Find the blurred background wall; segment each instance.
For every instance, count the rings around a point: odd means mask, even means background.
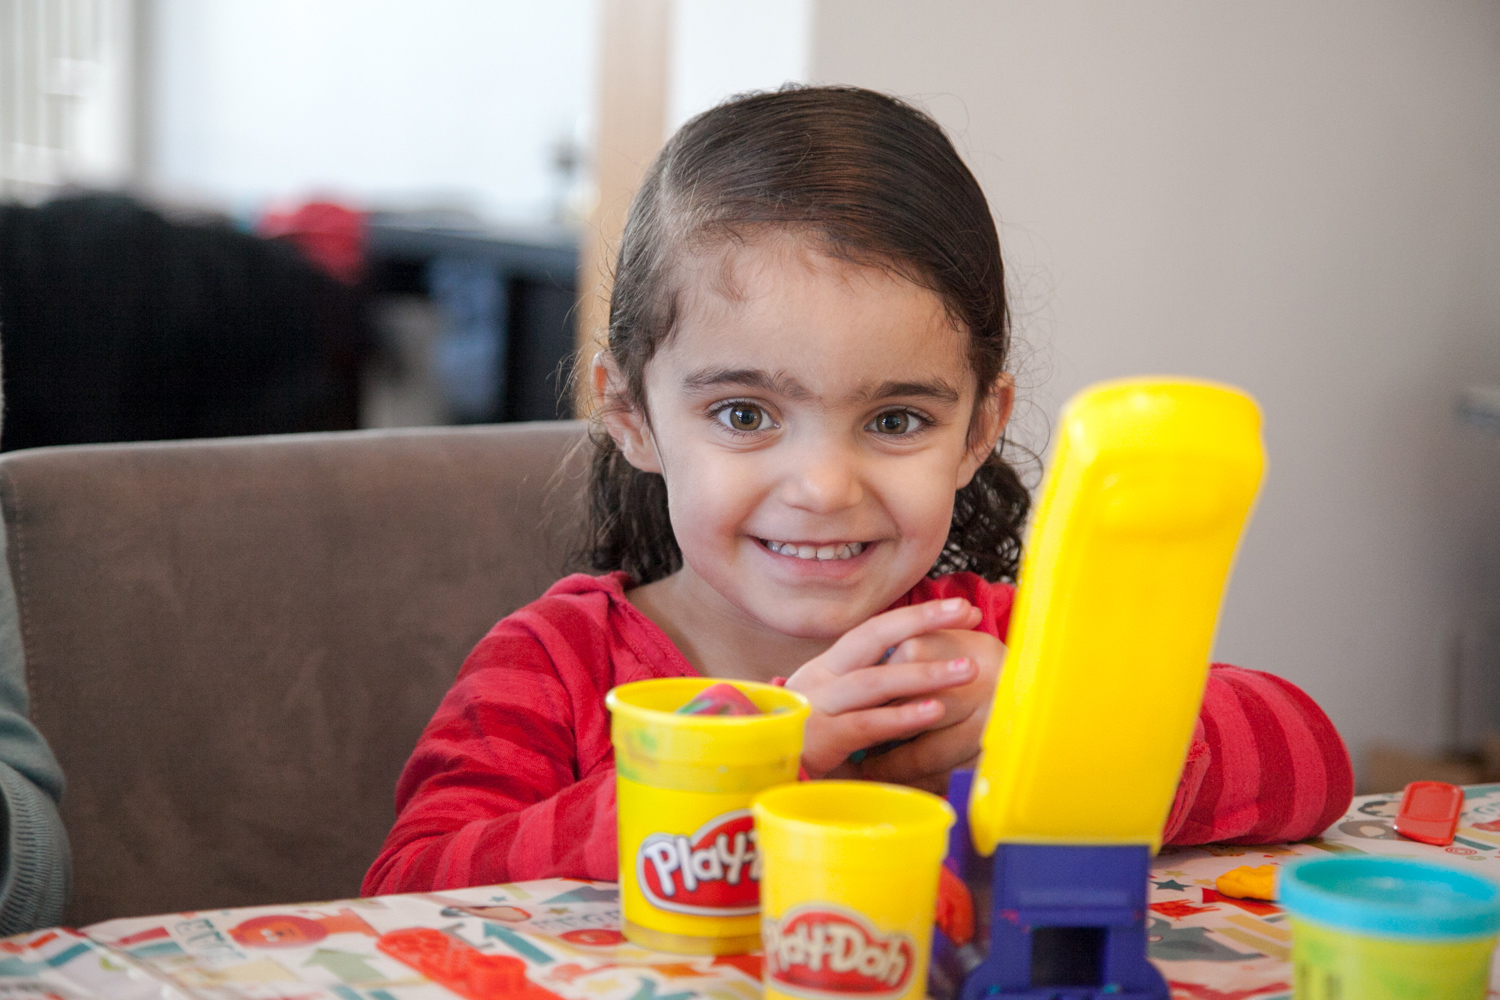
[[[1231,588],[1217,648],[1221,658],[1286,675],[1326,705],[1357,755],[1366,784],[1391,785],[1406,776],[1377,746],[1434,756],[1412,765],[1471,779],[1490,767],[1474,751],[1500,727],[1500,437],[1486,391],[1500,382],[1500,8],[1489,0],[1270,0],[1252,5],[1008,0],[209,0],[0,0],[0,193],[35,204],[72,182],[129,190],[166,213],[188,206],[267,236],[266,209],[325,197],[363,219],[365,267],[353,288],[370,326],[359,421],[365,425],[523,418],[565,407],[557,359],[602,326],[610,255],[638,176],[671,128],[732,93],[795,81],[861,84],[912,99],[946,126],[986,189],[1000,226],[1016,312],[1019,440],[1042,452],[1061,401],[1091,380],[1147,372],[1195,374],[1243,385],[1263,402],[1271,470]],[[488,376],[445,387],[444,371]]]
[[[160,189],[255,210],[269,200],[318,192],[390,207],[452,204],[498,220],[547,221],[560,193],[552,159],[585,142],[596,79],[593,0],[551,0],[539,4],[476,0],[255,0],[151,0],[148,180]]]
[[[1039,446],[1062,400],[1090,381],[1134,373],[1175,371],[1244,385],[1263,404],[1270,472],[1229,591],[1216,651],[1222,658],[1287,676],[1324,704],[1356,752],[1380,742],[1430,748],[1495,727],[1493,676],[1500,671],[1500,438],[1455,420],[1455,401],[1468,385],[1500,380],[1500,6],[1484,0],[1425,3],[1278,0],[1254,4],[1034,2],[819,0],[810,68],[813,79],[860,84],[918,99],[952,132],[984,186],[999,222],[1015,297],[1021,380],[1033,402],[1021,415],[1027,440]],[[1450,679],[1456,669],[1469,673],[1460,734]]]

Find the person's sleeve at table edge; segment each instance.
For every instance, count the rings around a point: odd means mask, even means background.
[[[6,558],[6,536],[0,524],[0,808],[0,828],[3,832],[4,856],[0,874],[0,937],[61,923],[71,886],[71,856],[66,832],[57,809],[64,789],[64,776],[49,746],[29,718],[29,702],[17,602]]]
[[[0,937],[61,924],[70,894],[71,858],[67,837],[54,798],[16,768],[0,763],[0,792],[4,801],[4,839],[7,853],[0,889]]]
[[[1215,663],[1209,674],[1202,706],[1176,797],[1163,836],[1164,843],[1183,845],[1208,843],[1257,844],[1297,841],[1316,836],[1346,812],[1353,797],[1354,779],[1347,749],[1333,724],[1315,702],[1295,685],[1271,674]]]
[[[611,880],[617,877],[614,769],[602,748],[582,748],[598,761],[580,775],[576,770],[580,751],[569,706],[572,700],[551,657],[560,653],[502,622],[474,651],[422,735],[397,784],[397,820],[362,885],[364,895],[420,891],[563,876]]]

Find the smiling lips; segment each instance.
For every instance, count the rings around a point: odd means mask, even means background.
[[[849,559],[860,554],[865,549],[865,542],[855,542],[818,545],[761,539],[762,543],[771,551],[781,555],[806,560],[828,561]]]

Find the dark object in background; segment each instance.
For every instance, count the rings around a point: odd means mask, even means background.
[[[551,420],[573,416],[568,371],[576,352],[575,313],[578,258],[576,233],[563,228],[493,228],[425,218],[421,213],[374,213],[366,217],[366,290],[369,295],[429,295],[448,315],[432,359],[452,423]]]
[[[479,256],[449,255],[436,256],[425,269],[429,294],[438,305],[444,320],[440,334],[433,346],[432,366],[452,418],[459,424],[492,420],[506,396],[508,370],[504,362],[508,340],[506,285],[496,267]]]
[[[60,198],[39,207],[0,205],[0,330],[6,411],[0,450],[60,444],[189,438],[355,428],[357,422],[359,374],[366,343],[360,293],[323,274],[288,243],[252,237],[220,222],[176,223],[124,196],[87,194]]]

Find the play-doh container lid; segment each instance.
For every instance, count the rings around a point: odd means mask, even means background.
[[[1337,857],[1302,862],[1285,868],[1280,879],[1278,902],[1291,916],[1355,933],[1409,939],[1428,939],[1484,937],[1500,932],[1500,886],[1476,874],[1426,862],[1407,859],[1368,857]]]

